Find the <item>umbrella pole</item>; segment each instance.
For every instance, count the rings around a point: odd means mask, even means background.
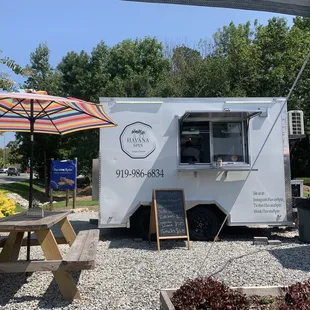
[[[33,100],[30,100],[30,170],[29,189],[29,210],[32,206],[33,196],[33,158],[34,140],[34,124],[35,120],[33,114],[34,114],[33,107]],[[30,258],[30,242],[31,232],[28,232],[27,241],[27,259],[29,262]]]

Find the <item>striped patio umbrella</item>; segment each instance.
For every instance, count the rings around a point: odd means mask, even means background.
[[[114,122],[105,112],[102,106],[98,104],[91,103],[74,98],[65,98],[46,95],[46,92],[35,92],[29,89],[27,93],[12,93],[0,92],[0,131],[29,132],[38,133],[57,134],[61,135],[88,129],[116,126]],[[31,124],[33,128],[31,130]]]
[[[34,133],[57,134],[62,135],[78,131],[86,130],[90,129],[116,126],[116,124],[105,112],[102,106],[98,104],[88,102],[74,98],[65,98],[53,96],[49,96],[46,91],[35,91],[30,89],[19,92],[0,92],[0,131],[29,132],[31,137],[30,150],[30,164],[29,197],[29,208],[32,208],[33,196],[33,155]],[[29,248],[29,243],[28,241],[27,258],[28,260],[30,255]],[[30,240],[30,233],[27,238]]]

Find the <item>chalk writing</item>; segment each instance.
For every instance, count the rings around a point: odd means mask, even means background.
[[[159,237],[170,236],[182,236],[186,235],[185,215],[183,195],[183,190],[156,190],[155,195],[157,209],[157,213],[159,233]]]

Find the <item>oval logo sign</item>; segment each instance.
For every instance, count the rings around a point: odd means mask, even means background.
[[[120,136],[120,143],[122,151],[130,157],[134,159],[142,159],[148,157],[152,153],[153,153],[156,148],[156,140],[154,135],[152,131],[152,127],[150,125],[140,122],[136,122],[126,126],[122,132]]]

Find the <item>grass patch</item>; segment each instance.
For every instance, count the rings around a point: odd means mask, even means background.
[[[99,202],[98,201],[84,200],[79,200],[77,201],[76,202],[76,207],[85,207],[98,206],[99,204]],[[65,208],[66,206],[66,205],[65,201],[61,201],[53,204],[53,208]],[[72,201],[69,201],[68,208],[72,208],[73,204],[72,205]],[[48,205],[44,207],[47,209],[49,209],[49,205]]]
[[[310,197],[310,188],[309,190],[310,182],[310,177],[298,177],[300,178],[296,178],[296,180],[302,180],[303,182],[304,187],[303,190],[304,190],[303,193],[303,197],[307,198]]]
[[[24,212],[27,210],[23,208],[18,204],[16,204],[16,209],[15,207],[17,213],[18,212]]]
[[[22,181],[13,183],[5,184],[1,184],[0,186],[0,190],[3,190],[8,192],[15,193],[27,200],[29,199],[29,181]],[[37,199],[42,202],[50,200],[49,199],[49,198],[45,196],[45,190],[44,183],[37,180],[34,180],[33,185],[33,197]],[[57,200],[65,199],[66,195],[66,191],[53,191],[53,197]]]
[[[0,186],[0,190],[7,192],[15,193],[27,200],[29,199],[29,181],[21,181],[16,183],[2,184]],[[34,180],[33,187],[33,197],[38,200],[42,203],[49,201],[49,197],[45,196],[45,190],[44,183],[38,180]],[[66,191],[53,191],[53,201],[57,201],[53,204],[53,208],[57,209],[58,208],[66,208]],[[76,207],[94,207],[99,205],[98,201],[87,200],[83,200],[81,195],[76,202]],[[70,200],[68,205],[68,209],[72,207],[72,192],[70,192]],[[26,210],[17,204],[17,212],[22,212]],[[44,206],[44,209],[48,209],[50,208],[49,204]]]
[[[310,186],[310,177],[299,177],[301,178],[296,178],[296,180],[303,180],[304,185]]]
[[[0,189],[5,191],[15,193],[21,196],[25,199],[28,199],[29,197],[29,183],[27,182],[15,182],[17,183],[2,184],[0,185]],[[41,194],[42,192],[41,188],[38,185],[34,184],[33,187],[33,194],[36,195]]]

